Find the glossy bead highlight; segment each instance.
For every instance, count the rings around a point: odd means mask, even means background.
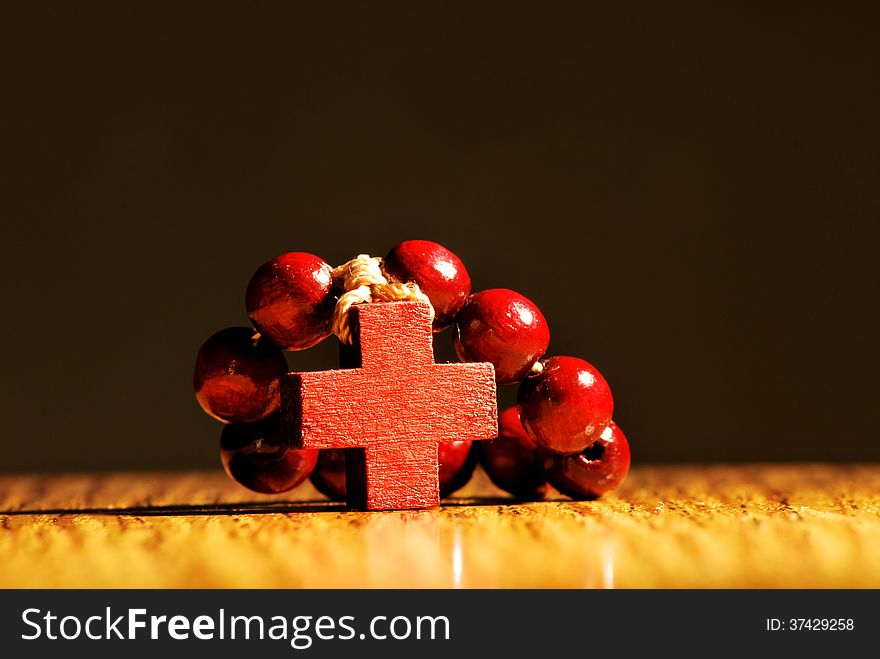
[[[471,290],[471,282],[468,272],[459,258],[448,249],[434,242],[423,240],[408,240],[398,244],[390,251],[383,261],[383,270],[399,281],[417,283],[420,289],[429,299],[435,311],[433,328],[436,333],[450,325],[465,303]]]
[[[331,266],[317,256],[302,252],[290,252],[279,256],[262,265],[253,276],[247,288],[246,297],[247,312],[254,326],[267,338],[280,347],[287,350],[300,350],[308,348],[318,343],[330,334],[331,318],[335,305],[335,297],[332,290]]]
[[[535,304],[517,292],[507,289],[490,289],[471,295],[458,317],[455,324],[454,345],[460,360],[468,362],[491,362],[495,368],[496,380],[499,384],[513,384],[525,378],[533,365],[546,351],[550,338],[549,327],[543,315]]]
[[[280,405],[280,377],[287,372],[287,363],[281,350],[250,328],[234,327],[221,330],[208,339],[198,352],[194,372],[194,389],[197,401],[208,414],[226,423],[253,423],[266,418],[278,410]]]
[[[613,410],[613,398],[608,384],[596,368],[587,362],[577,358],[560,356],[543,360],[543,372],[532,374],[520,384],[517,401],[522,423],[530,438],[539,446],[548,450],[561,453],[578,453],[596,441],[611,421]]]
[[[550,482],[557,490],[575,499],[595,499],[618,488],[627,476],[630,466],[631,457],[628,442],[620,428],[612,421],[594,444],[580,453],[567,455],[558,454],[548,455],[545,460],[545,471]]]

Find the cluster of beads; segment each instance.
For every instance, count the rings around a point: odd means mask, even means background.
[[[493,289],[471,294],[471,279],[459,258],[439,243],[410,239],[395,246],[384,259],[362,255],[335,269],[315,255],[298,252],[283,254],[262,265],[251,279],[246,292],[246,306],[253,328],[226,328],[207,340],[197,355],[194,382],[196,398],[206,412],[226,424],[221,437],[221,459],[229,475],[244,486],[261,493],[278,493],[294,488],[309,477],[316,488],[332,499],[345,499],[344,451],[292,449],[279,432],[280,378],[288,369],[283,352],[308,349],[333,334],[343,343],[351,343],[346,311],[353,304],[407,300],[425,300],[433,307],[435,334],[452,326],[455,350],[462,361],[493,363],[499,385],[519,384],[517,405],[500,414],[498,438],[482,442],[452,441],[439,444],[440,496],[448,496],[468,482],[478,460],[494,484],[522,499],[542,498],[550,485],[573,498],[595,498],[616,488],[627,475],[630,459],[627,440],[612,419],[613,401],[607,382],[591,363],[572,357],[544,357],[550,338],[548,324],[538,307],[527,298],[509,289]]]

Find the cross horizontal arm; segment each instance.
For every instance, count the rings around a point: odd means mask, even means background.
[[[490,364],[433,364],[415,369],[391,368],[386,370],[346,369],[320,372],[290,373],[283,380],[283,406],[284,426],[295,447],[318,448],[349,448],[424,441],[478,440],[494,437],[497,432],[494,372]]]

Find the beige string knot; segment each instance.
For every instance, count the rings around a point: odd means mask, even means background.
[[[431,308],[431,318],[434,318],[434,311],[427,296],[419,288],[417,284],[410,282],[400,282],[388,277],[381,268],[382,258],[361,254],[354,259],[333,269],[331,273],[334,281],[344,291],[338,300],[335,308],[331,325],[332,331],[342,343],[352,343],[352,338],[350,332],[348,312],[352,305],[364,303],[402,301],[410,300],[427,302]]]

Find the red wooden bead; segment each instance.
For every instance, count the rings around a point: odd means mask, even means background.
[[[440,498],[446,498],[467,484],[471,478],[477,462],[477,456],[473,448],[473,441],[456,441],[440,442],[438,448],[439,478]]]
[[[413,282],[419,285],[421,291],[427,295],[435,311],[433,326],[435,332],[442,330],[452,322],[466,301],[471,289],[471,280],[465,267],[458,257],[446,248],[434,242],[422,240],[409,240],[400,243],[391,250],[383,261],[383,267],[386,273],[402,282]]]
[[[499,434],[497,438],[480,444],[480,462],[490,479],[495,485],[521,499],[539,499],[544,497],[548,488],[543,466],[544,453],[527,435],[520,421],[518,409],[512,406],[499,415]]]
[[[329,336],[331,318],[335,303],[332,287],[331,266],[318,257],[304,252],[290,252],[279,256],[262,265],[252,277],[246,292],[246,307],[252,322],[259,331],[278,346],[287,350],[299,350],[309,348]]]
[[[548,454],[545,460],[545,468],[549,482],[562,493],[577,499],[592,499],[597,498],[619,487],[627,475],[630,467],[630,451],[628,443],[623,433],[615,423],[611,422],[596,442],[580,453],[567,455],[559,454]]]
[[[332,500],[346,500],[345,477],[345,452],[341,449],[320,449],[316,466],[310,477],[311,482],[318,491]]]
[[[420,302],[393,302],[354,305],[349,314],[360,352],[360,367],[320,372],[290,373],[283,378],[282,410],[285,429],[295,447],[346,449],[346,493],[349,506],[371,510],[426,508],[439,504],[439,442],[490,438],[497,433],[496,391],[491,364],[435,364],[434,359],[429,304]]]
[[[313,470],[318,458],[318,451],[309,449],[291,449],[286,446],[280,432],[279,421],[277,415],[259,423],[246,425],[229,425],[225,427],[221,436],[221,460],[226,471],[233,479],[249,489],[263,494],[275,494],[291,490],[305,480]]]
[[[252,328],[235,327],[225,329],[215,334],[204,343],[197,356],[194,375],[194,387],[196,398],[204,410],[213,417],[228,423],[252,423],[264,419],[280,408],[280,377],[287,372],[287,363],[281,350],[264,338],[259,337]]]
[[[571,357],[553,357],[543,361],[543,372],[531,375],[521,383],[518,393],[517,403],[520,413],[520,418],[527,433],[541,447],[560,453],[576,453],[582,451],[598,439],[611,420],[613,409],[613,399],[608,384],[596,368],[584,360]]]
[[[454,340],[455,348],[462,361],[475,362],[490,361],[495,368],[496,380],[499,384],[512,384],[520,381],[528,374],[532,366],[546,351],[550,337],[548,324],[536,305],[520,294],[508,289],[491,289],[472,294],[456,320]]]
[[[447,497],[465,485],[471,479],[476,463],[476,458],[471,441],[451,441],[438,444],[439,484],[441,498]],[[317,490],[332,500],[346,500],[345,479],[345,451],[340,449],[326,449],[320,451],[317,464],[311,475],[311,481]]]

